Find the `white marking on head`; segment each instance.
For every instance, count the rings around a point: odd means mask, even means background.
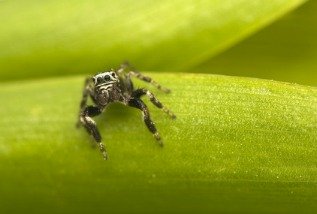
[[[113,71],[109,71],[111,72],[105,72],[95,75],[93,78],[95,85],[97,85],[109,82],[110,83],[118,82],[119,81],[117,76],[115,72]]]

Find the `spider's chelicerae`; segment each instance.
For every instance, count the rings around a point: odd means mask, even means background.
[[[141,98],[145,94],[155,106],[161,109],[173,119],[177,117],[169,110],[148,90],[144,88],[134,89],[131,77],[135,77],[146,82],[150,83],[167,94],[170,90],[163,87],[149,77],[145,76],[134,70],[126,64],[122,64],[118,70],[112,70],[100,73],[86,79],[82,99],[80,105],[79,122],[78,120],[77,126],[83,125],[89,134],[91,134],[98,145],[104,159],[108,158],[107,152],[105,146],[102,142],[102,138],[94,120],[91,118],[102,113],[109,103],[116,102],[139,109],[142,111],[144,123],[157,141],[161,147],[163,143],[159,134],[151,118],[147,107]],[[87,102],[88,96],[90,96],[94,104],[87,106]]]

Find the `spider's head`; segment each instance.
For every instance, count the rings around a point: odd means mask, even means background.
[[[111,70],[112,71],[100,73],[92,77],[92,78],[94,82],[95,86],[110,85],[114,84],[120,81],[119,80],[119,79],[115,72]]]

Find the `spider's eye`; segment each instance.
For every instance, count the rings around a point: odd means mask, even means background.
[[[114,72],[111,72],[112,77],[114,77],[115,79],[116,76]]]
[[[105,81],[109,81],[111,79],[109,75],[105,75],[104,78]]]
[[[102,78],[100,77],[98,77],[97,80],[97,84],[98,84],[102,82]]]

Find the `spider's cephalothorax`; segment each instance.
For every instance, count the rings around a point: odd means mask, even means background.
[[[119,69],[100,73],[92,77],[88,77],[85,82],[85,87],[84,87],[82,100],[80,106],[79,120],[77,124],[78,126],[83,125],[92,136],[99,146],[105,160],[108,156],[100,134],[96,125],[92,117],[101,114],[107,105],[112,102],[119,102],[125,105],[137,108],[141,110],[143,114],[143,119],[147,127],[159,144],[163,147],[163,143],[150,116],[148,109],[144,102],[140,98],[145,94],[156,107],[160,108],[172,118],[175,119],[175,115],[165,107],[162,104],[150,91],[144,88],[134,89],[131,79],[131,77],[135,77],[144,81],[152,84],[164,92],[169,93],[169,89],[164,88],[149,77],[145,76],[138,72],[131,70],[127,64],[123,64]],[[87,101],[89,95],[95,105],[91,105],[87,106]]]

